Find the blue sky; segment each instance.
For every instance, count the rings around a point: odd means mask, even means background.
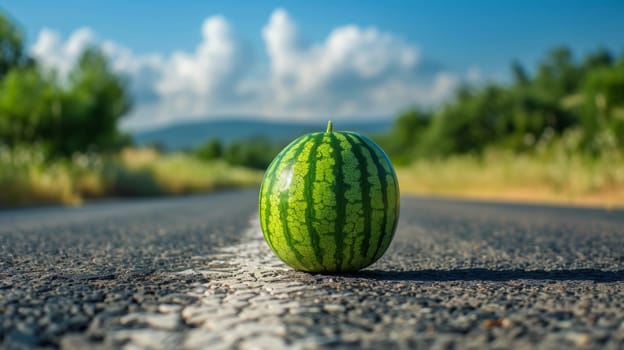
[[[34,47],[39,40],[39,54],[48,55],[48,50],[61,50],[81,28],[88,32],[80,42],[96,45],[108,45],[120,70],[134,77],[139,107],[151,103],[152,107],[132,116],[137,125],[175,122],[174,118],[201,118],[219,114],[245,114],[256,110],[268,117],[298,117],[308,119],[328,113],[357,118],[369,110],[372,115],[392,114],[408,105],[439,101],[447,90],[462,81],[506,80],[511,59],[516,59],[532,68],[547,49],[560,44],[571,46],[578,55],[601,46],[620,54],[624,52],[624,1],[348,1],[250,1],[246,2],[232,1],[62,1],[4,0],[0,6],[21,23],[26,32],[29,46]],[[232,70],[213,84],[181,79],[164,81],[164,76],[177,73],[162,72],[176,63],[179,76],[191,69],[205,74]],[[219,37],[237,51],[229,56],[217,53],[219,45],[206,49],[213,63],[216,55],[225,61],[222,65],[207,68],[202,62],[199,45]],[[265,90],[264,85],[274,87],[276,92],[260,99],[273,99],[272,106],[283,104],[281,108],[262,108],[258,103],[245,100],[254,89]],[[249,108],[238,109],[206,102],[202,108],[188,108],[184,103],[194,105],[192,93],[203,99],[228,100],[229,106],[247,104]],[[273,37],[273,54],[267,53],[271,44],[263,32],[272,22],[275,35],[292,29],[295,36]],[[331,41],[349,53],[336,67],[326,68],[327,62],[338,62]],[[202,26],[215,15],[223,16],[212,22],[213,36],[202,41]],[[287,86],[274,86],[293,79],[298,94],[286,95]],[[360,68],[346,67],[347,60],[363,56]],[[389,98],[407,90],[422,97]],[[386,99],[389,103],[365,104],[357,100]],[[54,44],[43,45],[41,35],[45,30]],[[387,57],[365,55],[375,50],[388,51]],[[325,80],[315,81],[311,78],[321,72],[328,75]],[[154,101],[169,99],[167,105],[154,106]],[[147,119],[155,110],[161,110],[159,118]],[[337,95],[348,102],[327,101]],[[388,68],[371,71],[370,64]],[[291,39],[297,49],[287,48]],[[175,60],[176,51],[185,57]],[[330,96],[321,92],[336,89]],[[317,104],[325,104],[323,108],[311,108]],[[442,91],[427,95],[427,91]],[[57,62],[65,60],[59,55]]]

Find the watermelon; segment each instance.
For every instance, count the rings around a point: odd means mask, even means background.
[[[334,132],[330,121],[326,132],[318,132],[301,136],[285,147],[270,164],[264,176],[259,193],[259,217],[265,240],[276,255],[289,266],[301,271],[325,273],[353,272],[373,264],[385,253],[394,235],[399,213],[399,191],[397,177],[390,161],[382,149],[370,138],[354,132]]]

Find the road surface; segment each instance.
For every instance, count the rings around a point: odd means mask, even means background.
[[[286,348],[513,348],[517,349],[578,347],[608,349],[624,348],[624,212],[620,211],[469,202],[412,197],[402,198],[401,217],[396,237],[383,259],[361,273],[347,276],[316,275],[292,271],[276,259],[262,239],[257,219],[256,189],[190,197],[93,203],[80,208],[39,208],[0,211],[0,348],[57,348],[70,349],[99,348],[275,349]]]

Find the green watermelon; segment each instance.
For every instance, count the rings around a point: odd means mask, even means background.
[[[380,147],[368,137],[352,132],[334,132],[330,121],[326,132],[311,133],[298,138],[283,149],[270,164],[264,176],[259,193],[259,217],[265,240],[278,257],[288,265],[298,270],[311,272],[332,273],[356,271],[370,265],[379,259],[387,249],[394,235],[399,213],[399,191],[397,177],[389,159]]]

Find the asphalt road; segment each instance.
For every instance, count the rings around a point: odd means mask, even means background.
[[[262,239],[256,216],[256,190],[245,190],[193,197],[97,203],[78,208],[41,208],[0,211],[0,348],[189,348],[226,348],[261,349],[334,347],[339,348],[556,348],[573,347],[611,349],[624,349],[624,212],[597,210],[439,200],[414,197],[403,197],[400,223],[393,243],[383,259],[363,272],[348,276],[323,276],[292,271],[276,259]]]

